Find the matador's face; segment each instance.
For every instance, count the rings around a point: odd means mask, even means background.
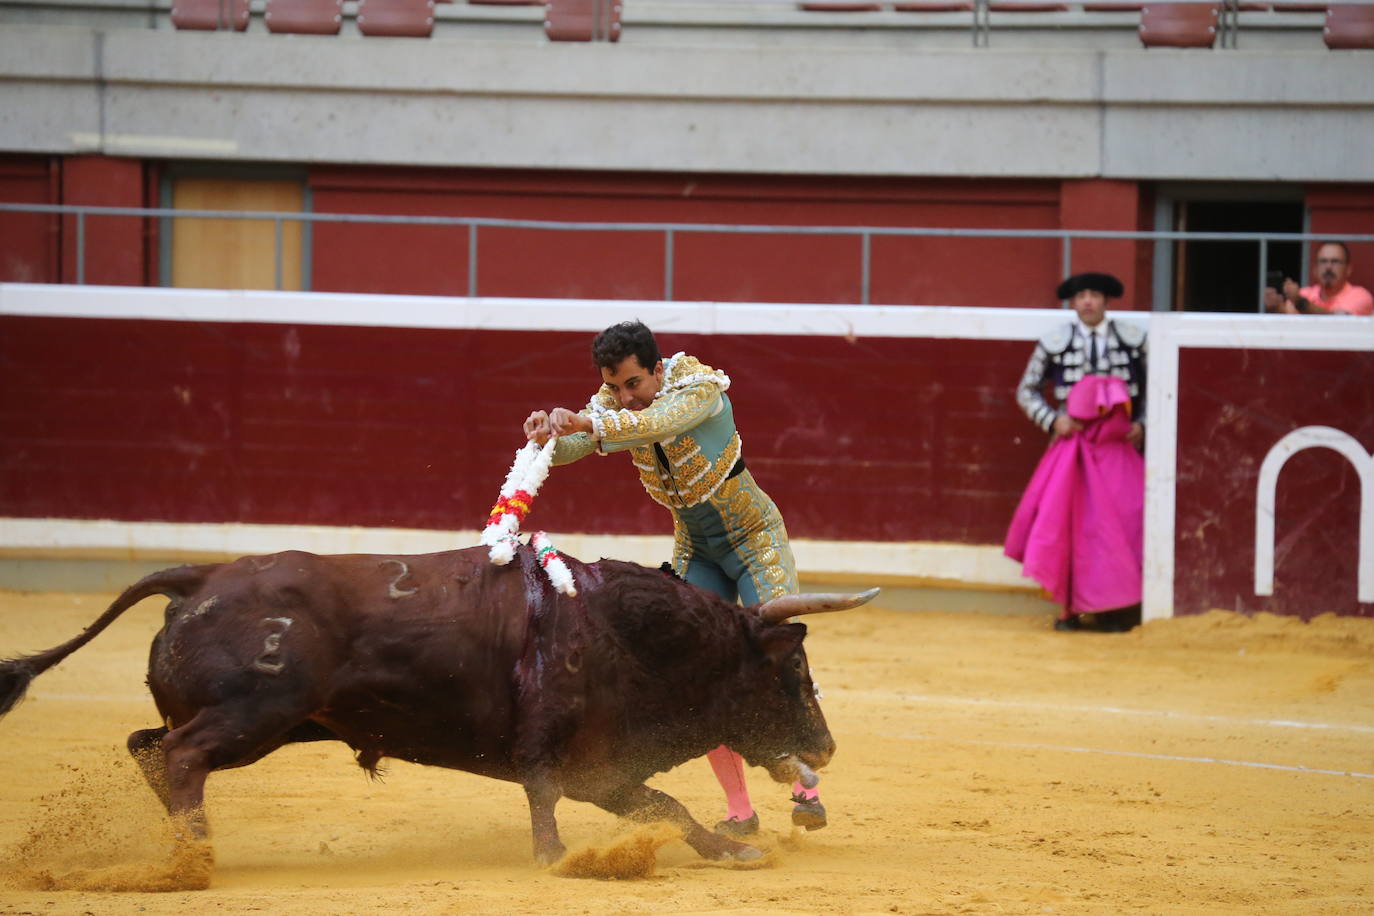
[[[641,365],[637,356],[632,354],[624,359],[614,368],[600,367],[603,380],[616,396],[623,409],[642,410],[651,404],[661,387],[664,374],[663,362],[659,359],[651,372]]]
[[[1086,289],[1078,291],[1070,301],[1071,306],[1077,313],[1084,325],[1090,328],[1095,328],[1105,318],[1107,297],[1097,290]]]

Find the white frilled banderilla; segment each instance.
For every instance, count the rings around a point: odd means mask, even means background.
[[[490,547],[489,558],[493,564],[504,565],[510,562],[518,545],[521,523],[532,509],[533,500],[548,474],[557,438],[553,436],[541,447],[530,441],[517,451],[514,460],[481,535],[480,544]],[[570,570],[546,534],[540,530],[531,536],[530,543],[540,564],[557,590],[570,596],[576,594],[576,587]]]

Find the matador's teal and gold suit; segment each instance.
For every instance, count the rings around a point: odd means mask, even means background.
[[[592,454],[628,450],[650,497],[670,510],[674,518],[675,540],[673,567],[688,582],[749,605],[798,591],[796,569],[783,520],[771,498],[758,486],[742,461],[741,444],[726,391],[731,383],[728,376],[681,352],[664,360],[664,381],[653,403],[641,411],[623,410],[610,386],[603,386],[580,413],[592,420],[594,432],[560,437],[554,450],[553,464],[566,464]]]

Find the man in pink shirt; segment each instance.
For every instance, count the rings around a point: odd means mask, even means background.
[[[1282,310],[1287,313],[1370,315],[1374,315],[1374,298],[1368,289],[1348,282],[1352,272],[1348,247],[1342,242],[1333,241],[1320,244],[1317,253],[1315,275],[1320,283],[1300,288],[1289,278],[1284,284]]]

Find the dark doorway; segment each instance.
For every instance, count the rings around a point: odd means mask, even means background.
[[[1174,305],[1176,310],[1219,312],[1256,312],[1260,310],[1260,247],[1257,242],[1189,241],[1178,244],[1175,253],[1177,266]],[[1200,232],[1299,233],[1303,231],[1304,205],[1301,201],[1178,200],[1174,216],[1179,230]],[[1304,265],[1303,244],[1299,242],[1271,242],[1268,246],[1267,267],[1270,274],[1279,273],[1305,284],[1307,272]]]

